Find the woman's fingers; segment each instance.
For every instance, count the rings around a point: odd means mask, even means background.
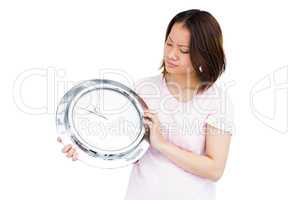
[[[73,155],[76,151],[76,149],[77,148],[73,147],[68,151],[66,156],[69,158],[73,156]]]
[[[72,157],[72,161],[74,161],[78,160],[78,152],[75,152]]]
[[[57,137],[57,142],[58,142],[64,145],[64,147],[62,148],[62,152],[65,153],[66,157],[71,158],[72,158],[72,161],[74,161],[78,160],[78,152],[76,151],[76,147],[75,147],[71,144],[65,145],[64,144],[61,138],[59,137]]]
[[[154,116],[156,114],[148,111],[145,111],[144,114],[148,116]]]
[[[62,150],[63,153],[67,153],[70,149],[71,151],[72,145],[70,144],[67,145],[66,144]]]
[[[62,143],[62,139],[59,137],[57,137],[57,142]]]
[[[145,109],[144,112],[155,113],[155,111],[150,109]]]
[[[144,123],[150,126],[151,124],[152,126],[152,122],[153,123],[151,119],[147,117],[144,117]]]
[[[150,115],[146,113],[144,115],[144,121],[151,122],[153,122],[153,116]]]
[[[146,110],[144,113],[144,117],[146,117],[150,119],[150,120],[154,122],[158,120],[157,115],[156,117],[156,113],[153,113]]]

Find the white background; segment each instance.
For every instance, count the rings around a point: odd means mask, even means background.
[[[236,116],[235,121],[236,133],[233,138],[225,173],[217,185],[217,200],[242,199],[299,199],[297,188],[299,180],[299,142],[298,129],[292,123],[292,118],[299,109],[296,103],[298,99],[293,91],[299,66],[299,32],[296,13],[297,7],[285,1],[183,1],[144,2],[140,1],[35,1],[11,1],[0,1],[0,46],[1,86],[0,187],[0,199],[99,199],[122,200],[125,194],[131,167],[114,170],[103,170],[89,167],[79,162],[73,162],[65,158],[61,152],[61,145],[56,143],[55,114],[56,104],[66,90],[79,81],[100,77],[100,73],[105,69],[115,70],[129,76],[132,81],[151,75],[159,74],[158,69],[161,62],[165,32],[168,23],[174,15],[183,10],[194,8],[206,10],[212,13],[219,22],[223,30],[225,51],[227,56],[227,70],[223,77],[223,81],[231,85],[230,91],[235,107]],[[121,79],[115,74],[108,74],[109,78]],[[63,88],[66,83],[70,84]]]

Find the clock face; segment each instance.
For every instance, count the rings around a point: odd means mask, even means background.
[[[102,88],[91,90],[83,94],[75,103],[72,112],[72,118],[71,122],[77,134],[83,142],[97,149],[107,151],[118,151],[130,146],[133,142],[137,140],[142,128],[141,117],[135,104],[127,97],[123,94],[115,90]]]

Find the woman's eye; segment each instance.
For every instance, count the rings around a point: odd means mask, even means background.
[[[167,42],[167,46],[172,46],[172,44],[168,43]]]
[[[180,53],[187,54],[190,52],[188,51],[179,50],[182,52]]]

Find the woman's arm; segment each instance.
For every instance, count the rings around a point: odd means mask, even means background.
[[[173,144],[165,140],[161,131],[160,124],[158,117],[156,114],[146,110],[144,114],[145,116],[145,122],[150,128],[150,142],[153,148],[157,149],[159,151],[170,160],[178,166],[191,173],[196,175],[210,179],[214,181],[219,180],[223,173],[228,155],[231,136],[230,133],[226,133],[219,129],[207,124],[205,131],[206,136],[205,143],[205,155],[201,155],[191,152],[185,150],[180,148]]]
[[[219,180],[222,175],[224,171],[225,166],[229,150],[231,136],[227,133],[225,133],[220,130],[213,127],[214,126],[207,125],[206,134],[206,148],[205,155],[201,155],[190,152],[182,149],[171,143],[165,142],[161,143],[156,147],[161,153],[178,166],[189,172],[198,176],[207,178],[211,180],[215,181]]]

